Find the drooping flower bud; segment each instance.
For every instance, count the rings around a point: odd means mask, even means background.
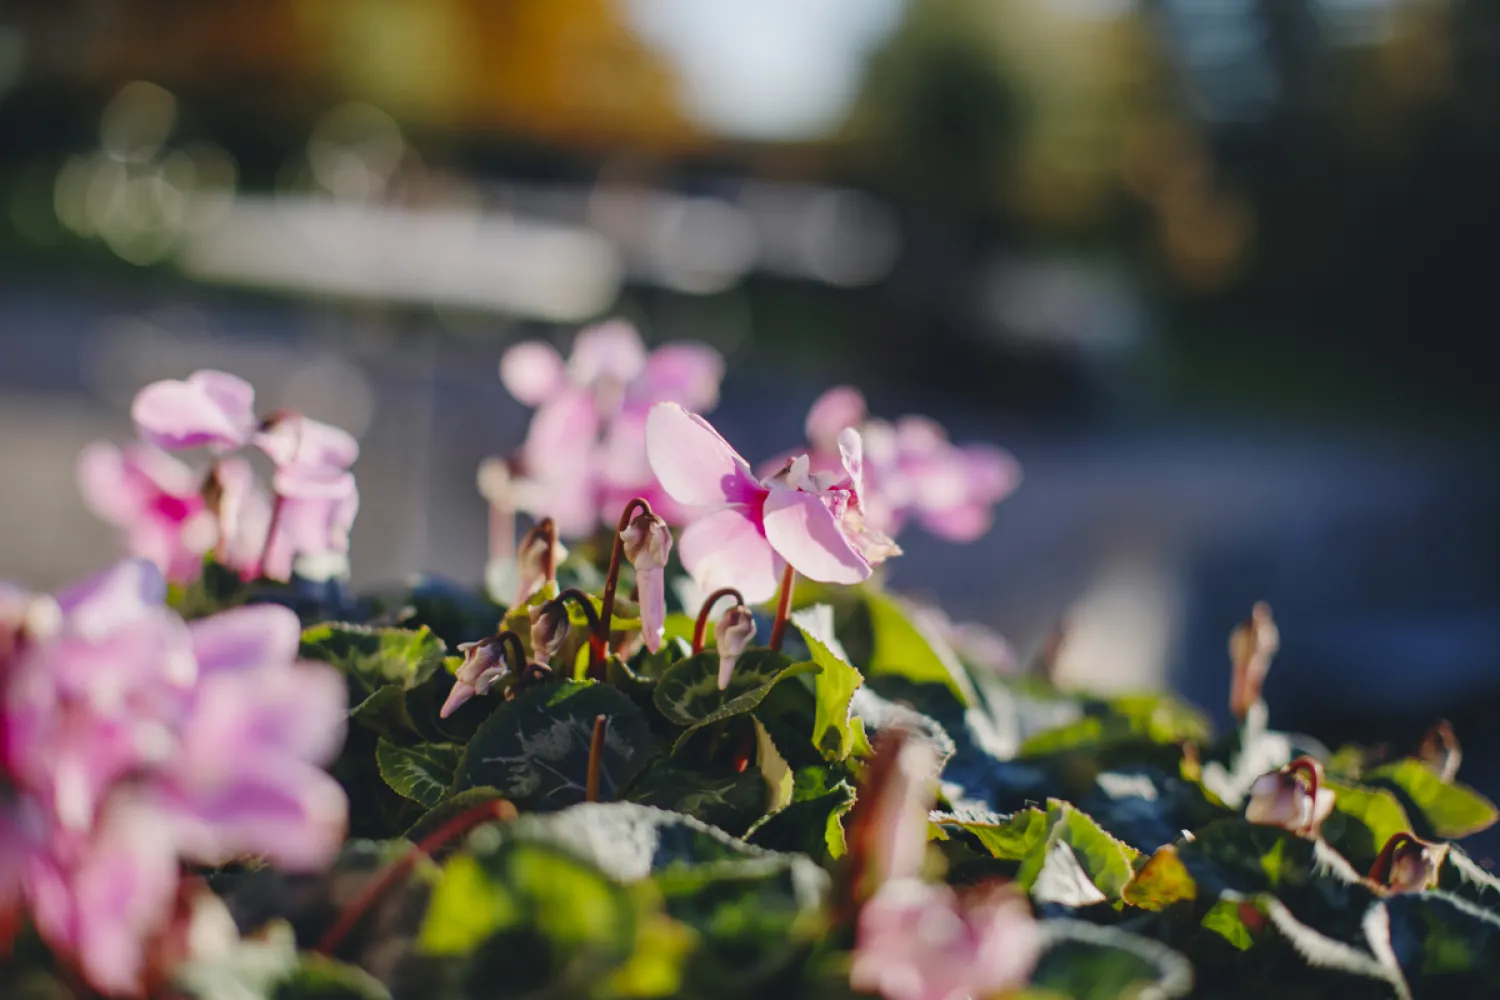
[[[1418,758],[1438,775],[1444,783],[1450,783],[1455,779],[1462,761],[1462,750],[1451,724],[1446,720],[1440,720],[1423,737],[1417,753]]]
[[[446,718],[474,696],[487,694],[495,684],[510,672],[504,653],[504,641],[499,634],[474,642],[459,644],[457,649],[464,654],[464,661],[457,671],[455,683],[439,713],[441,718]]]
[[[570,633],[570,622],[567,608],[561,601],[553,600],[540,605],[531,607],[528,611],[531,627],[530,636],[534,660],[545,663],[562,648]]]
[[[1396,893],[1418,892],[1437,887],[1439,871],[1448,851],[1448,844],[1426,842],[1405,831],[1391,836],[1372,866],[1368,879]]]
[[[726,689],[738,658],[755,638],[756,626],[750,609],[741,603],[729,607],[719,619],[715,626],[715,641],[720,659],[718,686],[721,691]]]
[[[1251,823],[1278,826],[1304,837],[1316,837],[1323,822],[1331,812],[1334,804],[1334,792],[1322,785],[1322,766],[1310,758],[1301,757],[1283,768],[1258,777],[1250,788],[1245,817]]]
[[[1250,617],[1234,629],[1229,640],[1229,653],[1233,668],[1230,697],[1231,711],[1235,718],[1243,722],[1253,704],[1260,699],[1262,687],[1272,659],[1279,648],[1279,633],[1268,604],[1264,601],[1255,603]]]
[[[642,513],[635,517],[621,534],[624,555],[635,569],[641,614],[643,640],[648,650],[654,653],[660,648],[666,614],[665,599],[665,567],[673,544],[671,532],[665,520],[655,514]]]
[[[516,561],[517,596],[513,604],[522,605],[534,594],[555,578],[556,566],[567,557],[567,551],[558,539],[555,526],[550,518],[544,518],[524,534],[517,546]]]

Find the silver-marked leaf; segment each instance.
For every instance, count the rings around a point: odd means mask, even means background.
[[[1103,830],[1093,819],[1067,802],[1054,799],[1048,801],[1046,813],[1047,835],[1023,860],[1017,876],[1022,885],[1030,889],[1050,866],[1054,868],[1065,863],[1057,858],[1056,844],[1067,845],[1069,856],[1073,857],[1103,898],[1117,901],[1134,874],[1134,863],[1139,853]]]
[[[1184,956],[1156,941],[1115,928],[1073,920],[1045,920],[1039,926],[1043,948],[1030,982],[1039,995],[1064,997],[1073,1000],[1114,1000],[1121,997],[1156,998],[1163,1000],[1185,996],[1193,989],[1193,968]]]
[[[664,673],[655,691],[654,700],[659,711],[673,723],[684,726],[696,726],[751,711],[761,702],[774,684],[785,677],[818,670],[814,663],[793,664],[787,657],[768,649],[751,649],[740,657],[724,690],[718,688],[719,658],[716,652],[704,652],[675,664]]]
[[[379,688],[388,684],[395,684],[409,690],[429,679],[442,664],[446,648],[445,643],[424,626],[414,630],[395,628],[375,628],[336,622],[326,622],[303,630],[299,654],[301,658],[326,662],[338,668],[349,682],[351,708],[357,706]]]
[[[717,775],[704,774],[672,759],[663,759],[656,762],[631,785],[626,797],[630,801],[683,813],[739,836],[765,811],[767,801],[767,783],[757,771],[749,770],[739,774]]]
[[[602,759],[600,794],[611,798],[619,794],[647,763],[652,753],[649,727],[639,708],[625,695],[611,687],[593,682],[566,681],[538,686],[495,708],[468,744],[459,771],[458,787],[491,786],[525,810],[556,810],[585,800],[590,747],[595,719],[602,714],[607,720]]]
[[[460,757],[460,749],[452,744],[426,743],[405,747],[382,739],[377,743],[376,758],[381,776],[395,792],[430,809],[437,805],[452,782]]]

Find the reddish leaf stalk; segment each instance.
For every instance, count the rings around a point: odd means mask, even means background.
[[[714,605],[724,596],[732,596],[738,604],[745,604],[744,599],[740,591],[732,587],[725,587],[715,591],[708,596],[700,607],[696,620],[692,640],[692,655],[700,654],[703,650],[706,634],[707,622]]]
[[[560,604],[570,599],[579,606],[588,622],[590,631],[589,639],[590,659],[588,675],[602,682],[605,678],[605,666],[607,633],[601,624],[601,618],[587,595],[574,587],[562,592],[553,600]]]
[[[1388,885],[1396,852],[1407,845],[1416,844],[1420,849],[1421,843],[1409,832],[1398,832],[1390,837],[1373,863],[1368,876],[1369,880],[1379,885]]]
[[[600,617],[603,630],[599,637],[600,643],[607,646],[610,626],[612,619],[621,561],[623,554],[623,533],[628,529],[637,510],[644,514],[654,516],[654,512],[649,502],[642,497],[635,497],[626,504],[623,510],[613,537],[612,550],[601,602]]]
[[[789,615],[795,580],[795,569],[788,563],[782,578],[777,609],[768,646],[775,651],[780,651]]]
[[[1314,818],[1311,822],[1316,823],[1316,809],[1317,799],[1322,772],[1322,766],[1313,758],[1306,756],[1301,756],[1290,762],[1287,766],[1287,772],[1294,775],[1301,773],[1307,782],[1309,787],[1308,792]],[[1303,829],[1298,833],[1307,833],[1309,829]]]
[[[590,745],[586,786],[586,802],[598,802],[602,774],[604,745],[608,721],[606,715],[600,714],[595,717]]]
[[[505,651],[509,654],[508,663],[510,670],[518,676],[524,673],[528,665],[528,658],[522,641],[517,633],[512,630],[504,629],[497,633],[495,637]]]
[[[394,884],[406,876],[420,858],[430,855],[433,851],[462,836],[482,823],[492,820],[504,820],[514,816],[514,808],[507,800],[499,799],[483,803],[450,820],[416,845],[363,888],[355,899],[343,909],[338,918],[320,940],[314,950],[325,955],[331,955],[361,918]]]

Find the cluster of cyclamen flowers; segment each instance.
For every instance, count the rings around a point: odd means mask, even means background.
[[[82,494],[98,516],[122,529],[130,554],[152,561],[173,583],[189,583],[199,575],[207,552],[247,580],[262,577],[285,582],[291,578],[296,560],[343,555],[359,501],[355,479],[348,470],[358,455],[358,443],[345,431],[295,413],[278,412],[262,420],[255,416],[253,386],[234,375],[205,369],[182,380],[165,380],[146,386],[136,397],[131,412],[141,440],[121,448],[106,442],[94,443],[80,457],[78,471]],[[243,450],[252,445],[269,457],[274,467],[271,496],[261,487]],[[169,453],[204,448],[213,459],[206,471],[196,471]]]
[[[562,538],[578,538],[614,521],[627,499],[642,496],[667,523],[688,526],[680,542],[683,565],[704,593],[732,584],[753,604],[772,597],[787,565],[813,580],[854,583],[870,576],[870,567],[899,552],[892,539],[912,520],[952,541],[971,541],[989,528],[992,506],[1011,492],[1019,481],[1018,466],[1008,454],[989,445],[954,446],[933,420],[906,416],[893,424],[869,418],[862,395],[847,386],[829,390],[810,409],[806,425],[809,447],[762,465],[758,474],[699,416],[716,406],[724,364],[717,352],[702,344],[668,344],[647,353],[636,330],[618,319],[581,332],[567,361],[546,343],[526,342],[509,349],[500,365],[502,381],[519,401],[537,407],[518,457],[512,462],[489,461],[480,471],[480,487],[496,512],[492,556],[511,558],[514,512],[551,518]]]
[[[252,855],[292,869],[317,869],[330,862],[343,840],[348,809],[343,790],[323,769],[342,746],[347,698],[342,678],[330,667],[296,662],[301,627],[294,613],[275,604],[243,607],[187,624],[164,604],[165,580],[146,560],[128,560],[51,598],[0,585],[0,929],[13,928],[23,911],[58,958],[105,994],[138,994],[152,978],[170,972],[172,942],[184,939],[181,864],[217,865]]]

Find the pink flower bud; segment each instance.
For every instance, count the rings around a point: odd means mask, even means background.
[[[556,530],[551,518],[545,518],[524,534],[518,544],[516,553],[518,589],[515,604],[523,604],[549,582],[555,579],[556,567],[568,554],[557,538]]]
[[[1321,786],[1322,768],[1316,762],[1304,756],[1280,770],[1262,775],[1251,786],[1245,814],[1247,821],[1257,824],[1278,826],[1302,836],[1316,837],[1323,822],[1331,812],[1334,804],[1334,792]]]
[[[665,599],[665,566],[672,547],[672,535],[665,520],[654,514],[642,513],[633,519],[621,536],[624,555],[636,570],[637,588],[641,612],[643,638],[648,649],[655,653],[660,647],[666,614]]]
[[[1251,616],[1232,631],[1229,642],[1229,652],[1233,669],[1230,698],[1232,715],[1243,722],[1252,705],[1260,699],[1262,687],[1272,659],[1279,648],[1279,634],[1268,604],[1258,601],[1253,607]]]
[[[755,638],[756,628],[750,609],[741,603],[728,608],[715,625],[715,639],[720,658],[718,685],[720,690],[726,689],[738,658]]]
[[[528,609],[531,628],[530,636],[534,659],[544,664],[561,649],[569,636],[570,622],[566,606],[562,602],[553,600]]]
[[[504,656],[504,645],[499,636],[492,636],[475,642],[458,644],[458,650],[464,654],[464,660],[457,672],[455,683],[439,713],[441,718],[446,718],[474,696],[487,694],[495,684],[510,672]]]

